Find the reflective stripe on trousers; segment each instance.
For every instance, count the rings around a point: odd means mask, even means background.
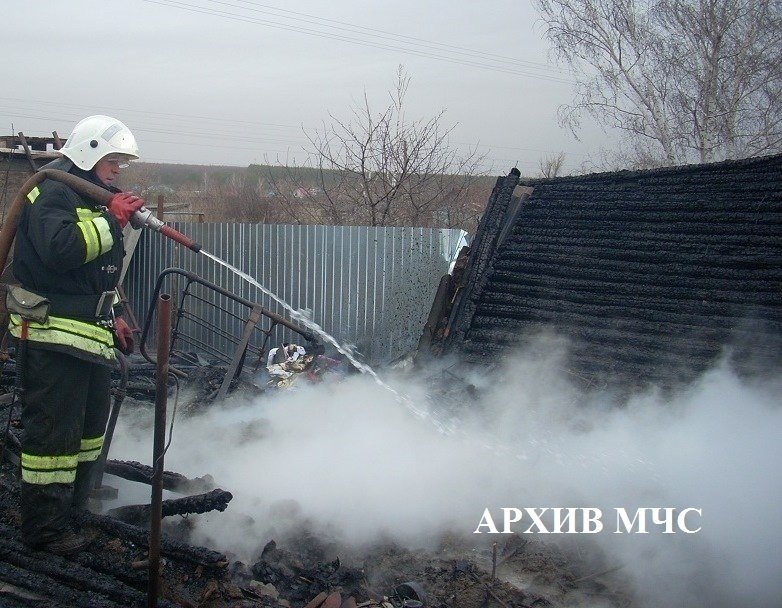
[[[28,483],[35,484],[64,483],[74,483],[76,475],[77,466],[79,462],[93,462],[97,460],[101,452],[104,441],[104,435],[94,438],[82,438],[78,454],[51,456],[43,456],[25,453],[21,454],[22,480]]]
[[[80,446],[80,451],[78,455],[78,462],[92,462],[98,459],[102,449],[104,441],[104,435],[93,438],[82,438]]]
[[[60,456],[38,456],[22,452],[21,456],[22,478],[24,482],[41,485],[56,483],[73,483],[75,480],[79,454]]]

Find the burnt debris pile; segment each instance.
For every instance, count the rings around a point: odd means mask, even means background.
[[[147,605],[147,572],[146,567],[148,531],[140,527],[126,524],[109,517],[88,513],[79,516],[82,525],[94,538],[89,550],[69,559],[30,549],[19,540],[18,482],[11,468],[4,464],[0,478],[0,576],[4,583],[1,594],[3,606],[54,606],[112,608],[142,607]],[[160,545],[165,564],[163,599],[158,605],[172,607],[193,604],[213,580],[224,581],[227,558],[221,553],[205,548],[192,546],[167,538]]]
[[[271,540],[260,549],[257,560],[249,565],[213,549],[189,545],[175,537],[187,537],[188,519],[170,525],[162,540],[161,607],[246,608],[348,608],[352,607],[379,608],[540,608],[550,606],[587,606],[596,597],[608,608],[630,605],[628,597],[618,590],[609,570],[590,563],[588,567],[573,556],[565,557],[558,549],[515,536],[494,547],[476,547],[468,541],[445,537],[437,548],[412,550],[387,543],[363,549],[361,554],[304,532],[281,545]],[[18,485],[12,468],[4,464],[0,476],[0,604],[6,608],[28,607],[140,608],[146,607],[148,528],[89,512],[78,516],[82,525],[95,539],[87,550],[68,559],[28,548],[18,539]],[[340,554],[348,555],[349,563],[341,561]]]

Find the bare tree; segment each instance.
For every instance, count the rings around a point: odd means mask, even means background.
[[[263,178],[251,173],[246,169],[236,169],[218,179],[204,169],[202,181],[198,190],[188,194],[187,199],[193,207],[193,211],[202,214],[207,221],[225,222],[230,221],[270,223],[280,221],[284,215],[275,202],[265,195],[264,182]]]
[[[334,181],[324,170],[298,166],[288,158],[282,159],[278,157],[275,163],[266,165],[265,173],[272,196],[286,223],[340,225],[349,223],[343,209],[335,207],[333,198],[329,198],[322,187],[322,183]]]
[[[352,108],[352,119],[346,122],[331,115],[332,123],[313,133],[307,133],[318,173],[318,192],[328,216],[336,223],[378,226],[401,225],[453,227],[464,218],[460,208],[465,205],[483,157],[472,150],[461,157],[450,144],[449,137],[454,127],[443,126],[444,110],[429,119],[409,120],[405,113],[405,99],[411,79],[400,65],[389,104],[378,112],[372,109],[365,94],[362,104]]]
[[[566,156],[564,152],[559,152],[559,153],[541,158],[539,162],[539,168],[541,176],[545,178],[550,178],[557,177],[560,173],[563,167]]]
[[[561,109],[561,119],[576,131],[584,112],[596,118],[603,126],[624,131],[641,164],[678,164],[694,160],[702,162],[776,152],[782,148],[782,63],[778,60],[782,43],[782,0],[536,0],[557,56],[571,64],[577,82],[575,103]]]

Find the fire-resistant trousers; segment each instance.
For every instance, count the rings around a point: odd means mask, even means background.
[[[21,420],[23,425],[22,444],[21,527],[22,538],[27,544],[34,545],[51,541],[67,529],[72,506],[83,509],[92,488],[94,465],[101,451],[110,408],[111,368],[104,365],[83,360],[67,354],[36,348],[30,344],[26,356]]]

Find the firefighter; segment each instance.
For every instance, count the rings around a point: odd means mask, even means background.
[[[133,345],[132,332],[122,318],[114,318],[113,307],[124,255],[122,231],[132,214],[142,206],[144,201],[113,186],[122,168],[138,156],[138,146],[130,130],[121,121],[105,116],[91,116],[78,123],[61,151],[62,157],[46,166],[70,172],[115,193],[107,208],[83,198],[60,181],[45,180],[27,195],[28,203],[22,211],[16,235],[13,271],[22,288],[48,300],[48,318],[42,322],[28,321],[21,313],[10,316],[10,333],[18,339],[26,334],[22,395],[21,516],[22,540],[29,546],[63,555],[80,552],[90,541],[89,536],[75,526],[70,510],[84,508],[93,483],[92,470],[101,451],[110,405],[111,370],[115,363],[115,346],[129,353]]]

